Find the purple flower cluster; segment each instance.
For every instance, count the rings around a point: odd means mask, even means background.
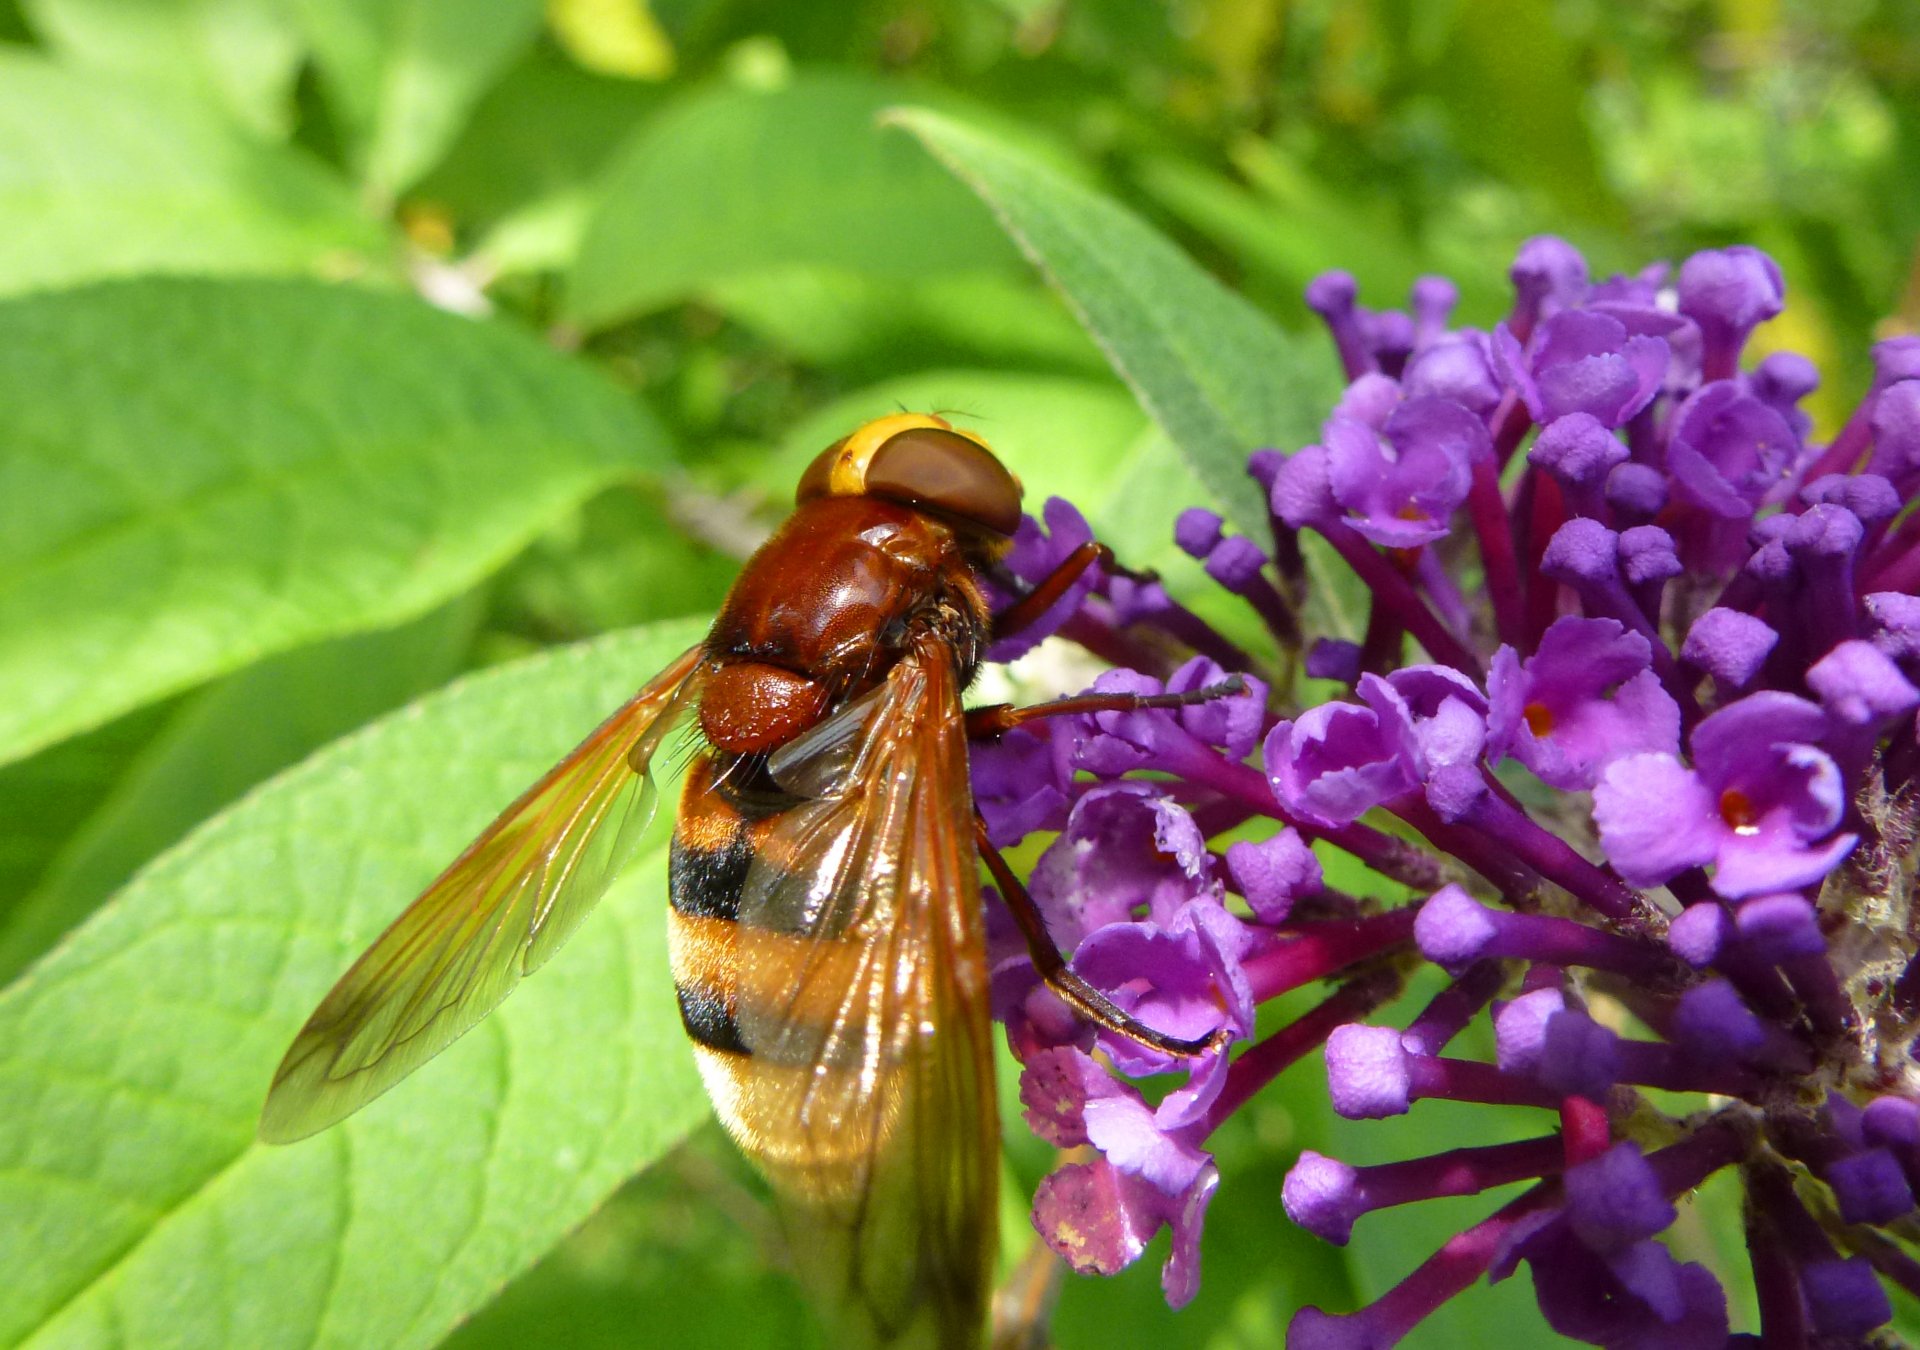
[[[1354,1120],[1408,1114],[1429,1097],[1539,1111],[1540,1136],[1370,1167],[1304,1152],[1283,1189],[1291,1220],[1337,1244],[1374,1210],[1525,1183],[1520,1192],[1358,1312],[1300,1311],[1288,1332],[1296,1350],[1388,1347],[1470,1283],[1528,1268],[1543,1315],[1563,1335],[1605,1347],[1717,1347],[1737,1340],[1720,1280],[1660,1242],[1690,1190],[1722,1169],[1737,1175],[1765,1346],[1856,1344],[1892,1317],[1884,1280],[1920,1295],[1920,1264],[1900,1243],[1920,1235],[1919,914],[1912,911],[1920,803],[1920,510],[1920,338],[1880,342],[1870,390],[1836,435],[1820,444],[1799,404],[1819,378],[1805,358],[1778,352],[1742,366],[1749,334],[1783,307],[1780,270],[1759,250],[1736,246],[1596,283],[1572,246],[1538,237],[1514,261],[1515,305],[1491,331],[1451,327],[1454,287],[1424,278],[1407,313],[1366,311],[1343,273],[1309,287],[1349,379],[1316,444],[1248,461],[1271,507],[1267,538],[1237,537],[1201,508],[1182,515],[1175,538],[1316,677],[1345,685],[1347,696],[1304,708],[1258,678],[1296,663],[1261,664],[1150,580],[1097,573],[1046,624],[1116,664],[1094,691],[1180,693],[1240,673],[1242,692],[1190,706],[1039,721],[975,752],[975,792],[996,844],[1050,831],[1029,886],[1074,970],[1147,1025],[1182,1038],[1230,1029],[1232,1049],[1176,1061],[1076,1018],[1038,977],[1012,929],[993,935],[995,1007],[1024,1066],[1021,1101],[1035,1131],[1070,1154],[1035,1196],[1035,1227],[1077,1269],[1112,1274],[1170,1228],[1163,1287],[1176,1306],[1196,1292],[1204,1215],[1223,1178],[1207,1146],[1211,1132],[1281,1071],[1322,1045],[1333,1108]],[[1317,533],[1368,587],[1372,611],[1354,640],[1304,634],[1301,532]],[[1010,566],[1030,579],[1088,536],[1084,520],[1057,500],[1019,538]],[[1399,906],[1329,887],[1318,860],[1334,849],[1422,898]],[[1322,1001],[1289,1025],[1255,1035],[1255,1010],[1282,993],[1324,983]],[[1423,964],[1446,978],[1426,1006],[1376,1022]],[[1496,1050],[1490,1061],[1445,1053],[1483,1015]],[[1181,1074],[1173,1090],[1147,1096],[1134,1078]]]

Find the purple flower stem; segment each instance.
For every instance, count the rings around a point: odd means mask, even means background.
[[[1288,1067],[1321,1044],[1339,1026],[1364,1018],[1398,995],[1401,987],[1399,977],[1388,972],[1378,972],[1347,982],[1305,1015],[1247,1048],[1230,1066],[1218,1097],[1207,1111],[1203,1136],[1212,1132],[1229,1116]]]
[[[1410,942],[1418,907],[1409,905],[1349,922],[1335,921],[1293,926],[1275,948],[1245,961],[1243,965],[1255,1002],[1263,1002],[1280,994],[1331,975],[1354,962],[1379,955]]]
[[[1293,609],[1274,585],[1263,576],[1256,575],[1242,584],[1238,591],[1251,605],[1284,650],[1297,649],[1301,643],[1301,632],[1298,619]]]
[[[1734,949],[1723,952],[1713,963],[1714,968],[1727,977],[1750,1006],[1763,1016],[1788,1022],[1794,1017],[1797,1004],[1795,996],[1787,983],[1775,969],[1754,959],[1750,954]]]
[[[1474,464],[1468,502],[1499,637],[1504,642],[1519,645],[1523,640],[1523,601],[1514,540],[1505,501],[1502,496],[1496,462],[1489,457]]]
[[[1408,1057],[1409,1099],[1435,1098],[1480,1104],[1530,1106],[1557,1111],[1562,1099],[1560,1095],[1541,1087],[1528,1078],[1506,1072],[1493,1065],[1471,1060],[1416,1055]]]
[[[1481,955],[1532,960],[1612,972],[1633,979],[1648,981],[1675,972],[1674,959],[1663,949],[1570,919],[1548,915],[1494,912],[1495,935]]]
[[[1565,1098],[1560,1106],[1561,1128],[1559,1139],[1563,1152],[1564,1167],[1572,1167],[1600,1156],[1612,1146],[1611,1123],[1604,1106],[1587,1097],[1574,1095]]]
[[[1492,462],[1495,466],[1496,479],[1504,471],[1514,453],[1525,439],[1533,424],[1526,406],[1517,393],[1508,391],[1494,410],[1488,421],[1492,434]]]
[[[1544,961],[1529,964],[1522,978],[1519,991],[1521,994],[1536,992],[1542,989],[1564,989],[1565,982],[1564,972],[1558,967]]]
[[[1894,528],[1890,522],[1882,522],[1877,537],[1870,537],[1864,553],[1865,565],[1862,570],[1869,574],[1920,543],[1920,514],[1910,514]],[[1884,589],[1865,584],[1864,578],[1860,588],[1862,594],[1875,589]]]
[[[1328,921],[1351,922],[1363,917],[1362,901],[1335,888],[1324,888],[1298,897],[1295,901],[1287,922],[1296,928],[1303,923]]]
[[[1630,978],[1614,977],[1600,972],[1594,982],[1596,988],[1612,997],[1663,1040],[1673,1040],[1673,1021],[1678,998],[1669,991],[1677,981],[1663,981],[1658,984],[1642,983]],[[1676,972],[1680,967],[1670,964],[1666,969]]]
[[[1416,578],[1445,624],[1455,632],[1470,631],[1473,613],[1449,568],[1449,564],[1433,546],[1421,549],[1416,568]]]
[[[1797,1269],[1770,1223],[1754,1206],[1746,1216],[1745,1235],[1761,1321],[1761,1343],[1765,1350],[1806,1350],[1811,1344],[1805,1306],[1800,1291]]]
[[[1884,550],[1876,559],[1876,564],[1863,579],[1859,587],[1860,594],[1872,591],[1895,591],[1910,594],[1920,588],[1920,540],[1916,540],[1903,552],[1882,563],[1878,559],[1887,557],[1892,549]],[[1906,525],[1899,533],[1906,534]],[[1897,537],[1892,543],[1901,542]]]
[[[1454,666],[1478,681],[1485,677],[1481,662],[1452,631],[1446,628],[1413,588],[1405,574],[1356,532],[1339,522],[1327,522],[1320,531],[1371,591],[1376,605],[1384,605],[1436,662]]]
[[[1655,412],[1658,400],[1651,402],[1630,418],[1625,429],[1630,458],[1636,462],[1664,470],[1664,449],[1659,440]]]
[[[1409,1053],[1436,1056],[1485,1008],[1504,982],[1505,972],[1498,961],[1482,961],[1470,967],[1433,998],[1402,1035],[1402,1042]]]
[[[1405,633],[1404,627],[1387,607],[1376,602],[1370,605],[1366,630],[1363,639],[1359,661],[1360,670],[1383,675],[1401,664]]]
[[[1847,1230],[1843,1239],[1853,1252],[1869,1261],[1878,1271],[1915,1297],[1920,1297],[1920,1264],[1876,1231],[1864,1225],[1854,1225]]]
[[[1286,457],[1273,448],[1255,451],[1248,459],[1248,474],[1259,487],[1261,499],[1268,504],[1267,517],[1273,544],[1271,555],[1280,583],[1282,593],[1296,610],[1305,599],[1307,577],[1305,560],[1300,546],[1298,530],[1284,521],[1271,509],[1271,490],[1276,476]]]
[[[1857,604],[1852,557],[1815,556],[1802,560],[1804,588],[1799,598],[1799,608],[1803,617],[1799,625],[1809,638],[1812,652],[1825,653],[1838,643],[1857,636],[1856,612]]]
[[[1224,798],[1212,791],[1182,782],[1172,784],[1174,797],[1187,808],[1203,838],[1212,839],[1244,823],[1258,813],[1252,810],[1243,802]]]
[[[1659,1043],[1621,1039],[1617,1042],[1619,1081],[1677,1092],[1702,1092],[1751,1100],[1761,1092],[1760,1080],[1748,1070],[1730,1062],[1697,1063],[1671,1046]]]
[[[1507,847],[1507,842],[1466,826],[1443,821],[1422,796],[1408,794],[1386,804],[1388,810],[1412,826],[1438,848],[1465,863],[1495,887],[1513,908],[1524,909],[1537,905],[1540,877]]]
[[[1685,1139],[1649,1154],[1647,1160],[1668,1196],[1673,1197],[1694,1189],[1713,1173],[1740,1160],[1747,1151],[1747,1140],[1740,1128],[1725,1120],[1711,1120],[1694,1131]]]
[[[1816,1031],[1824,1038],[1840,1038],[1850,1035],[1853,1018],[1852,1010],[1831,963],[1823,952],[1787,958],[1780,968],[1803,1005]]]
[[[1471,1195],[1515,1182],[1558,1174],[1566,1165],[1561,1140],[1557,1134],[1503,1144],[1459,1148],[1434,1155],[1357,1168],[1365,1201],[1362,1213],[1433,1198]]]
[[[1299,543],[1297,530],[1286,524],[1270,511],[1268,516],[1274,545],[1272,555],[1277,574],[1281,579],[1282,594],[1296,609],[1304,597],[1306,586],[1306,573],[1305,562]]]
[[[1749,571],[1742,570],[1735,573],[1727,582],[1714,602],[1714,606],[1746,613],[1757,613],[1764,601],[1765,597],[1757,577]]]
[[[1611,618],[1646,637],[1650,646],[1651,667],[1680,708],[1684,725],[1692,726],[1702,715],[1694,695],[1693,685],[1652,618],[1642,608],[1617,573],[1604,580],[1577,579],[1569,583],[1580,598],[1588,616]]]
[[[1810,483],[1827,474],[1851,474],[1871,440],[1871,413],[1877,394],[1869,394],[1830,443],[1800,475],[1800,482]],[[1797,513],[1803,512],[1807,505],[1795,495],[1787,508]]]
[[[1803,1268],[1809,1263],[1834,1259],[1837,1254],[1818,1223],[1802,1204],[1785,1169],[1776,1164],[1749,1164],[1744,1173],[1745,1187],[1750,1200],[1778,1239],[1788,1260],[1795,1266]]]
[[[1346,1343],[1383,1348],[1393,1346],[1448,1300],[1464,1291],[1484,1275],[1512,1229],[1524,1218],[1549,1205],[1560,1193],[1556,1181],[1537,1184],[1486,1219],[1449,1239],[1428,1259],[1374,1303],[1350,1316],[1365,1327],[1367,1335],[1351,1337]],[[1336,1321],[1309,1308],[1296,1316],[1290,1334],[1308,1317]]]
[[[1710,902],[1720,906],[1725,904],[1711,888],[1710,882],[1703,867],[1691,867],[1668,879],[1667,886],[1671,894],[1684,906]]]
[[[1114,624],[1109,615],[1096,614],[1090,606],[1084,606],[1056,630],[1060,635],[1078,644],[1110,664],[1136,670],[1163,679],[1176,668],[1177,662],[1167,653],[1140,641]],[[1246,671],[1254,669],[1250,659],[1240,652],[1241,665],[1232,665],[1213,650],[1205,652],[1227,669]],[[1176,637],[1197,651],[1202,650],[1185,636],[1175,632]]]
[[[1750,1234],[1753,1226],[1763,1226],[1778,1243],[1782,1262],[1792,1272],[1784,1283],[1803,1295],[1808,1331],[1821,1337],[1820,1344],[1865,1344],[1865,1333],[1889,1320],[1893,1310],[1882,1288],[1870,1277],[1862,1281],[1851,1277],[1862,1272],[1847,1270],[1862,1258],[1841,1259],[1821,1225],[1804,1207],[1786,1170],[1774,1164],[1755,1163],[1748,1166],[1743,1175],[1751,1207]]]
[[[1644,902],[1632,889],[1582,856],[1565,840],[1537,824],[1526,812],[1510,804],[1500,791],[1490,791],[1479,798],[1468,817],[1469,825],[1505,846],[1533,869],[1592,909],[1615,920],[1626,921],[1645,911]],[[1485,774],[1491,784],[1493,776],[1489,769]]]
[[[1643,614],[1647,616],[1651,624],[1658,629],[1667,582],[1666,578],[1654,578],[1640,582],[1630,582],[1628,586],[1629,593]]]
[[[1295,824],[1308,839],[1320,838],[1350,854],[1384,877],[1417,891],[1432,891],[1444,882],[1445,874],[1438,860],[1431,854],[1409,842],[1366,825],[1356,822],[1344,826],[1327,828]]]
[[[1264,775],[1248,765],[1227,759],[1186,733],[1169,731],[1160,741],[1157,767],[1245,804],[1255,812],[1296,827],[1306,838],[1324,838],[1385,876],[1417,890],[1430,890],[1441,883],[1441,871],[1436,859],[1411,844],[1359,823],[1329,828],[1295,819],[1280,805]]]
[[[1561,584],[1544,574],[1541,568],[1543,554],[1564,513],[1552,503],[1543,505],[1538,500],[1539,492],[1550,486],[1557,486],[1551,475],[1530,473],[1520,480],[1514,511],[1519,524],[1519,537],[1525,560],[1526,606],[1523,651],[1536,650],[1545,631],[1560,613]]]

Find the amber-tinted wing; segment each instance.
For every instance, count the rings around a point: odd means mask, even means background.
[[[760,846],[741,893],[736,1024],[753,1061],[739,1119],[782,1199],[797,1258],[838,1321],[838,1343],[970,1348],[982,1344],[993,1255],[998,1152],[983,927],[962,706],[950,648],[930,639],[893,669],[883,687],[775,756],[769,768],[781,785],[811,800],[785,814]]]
[[[674,662],[499,816],[399,917],[338,981],[298,1033],[276,1071],[258,1129],[266,1142],[287,1143],[321,1130],[358,1109],[438,1053],[497,1006],[521,979],[544,963],[571,933],[630,854],[652,811],[656,795],[647,771],[649,758],[696,691],[700,652],[696,647]]]

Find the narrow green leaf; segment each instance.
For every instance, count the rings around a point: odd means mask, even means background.
[[[291,123],[293,87],[302,54],[300,36],[284,6],[267,0],[22,0],[22,7],[40,36],[67,61],[96,69],[106,75],[178,88],[215,104],[261,135],[283,135]]]
[[[113,788],[51,860],[38,884],[14,906],[0,913],[0,983],[8,981],[122,884],[137,868],[251,787],[335,737],[452,677],[470,645],[481,606],[469,596],[399,629],[339,639],[283,654],[240,672],[186,701],[156,737],[119,761]]]
[[[313,48],[323,82],[348,132],[356,165],[371,201],[383,207],[438,162],[460,134],[470,111],[489,85],[539,33],[543,9],[541,0],[296,0],[297,16]]]
[[[308,283],[158,281],[116,284],[0,304],[0,615],[0,761],[12,759],[159,697],[303,642],[400,623],[473,586],[546,525],[612,479],[664,463],[669,455],[658,427],[616,388],[510,328],[456,319],[405,298]]]
[[[349,193],[301,151],[254,141],[223,116],[191,97],[63,69],[25,51],[0,49],[0,252],[0,295],[126,274],[158,272],[243,273],[367,270],[386,247],[381,229],[360,214]]]
[[[1291,449],[1311,439],[1336,385],[1320,345],[1297,341],[1210,277],[1134,214],[1022,152],[936,111],[912,108],[891,115],[987,202],[1025,253],[1059,289],[1152,417],[1163,427],[1237,525],[1257,537],[1266,531],[1266,511],[1245,471],[1246,456],[1263,445]]]
[[[703,90],[668,108],[641,128],[612,165],[568,285],[570,309],[578,321],[596,328],[678,299],[710,283],[798,263],[840,267],[890,279],[1009,265],[1013,255],[982,208],[908,145],[875,126],[879,111],[902,96],[902,88],[862,76],[813,73],[773,91],[724,86]]]
[[[470,1037],[340,1128],[286,1149],[258,1144],[253,1131],[271,1072],[293,1031],[349,960],[499,807],[701,632],[686,622],[616,635],[475,676],[317,755],[208,824],[148,869],[0,1000],[0,1286],[0,1343],[48,1348],[99,1344],[428,1347],[583,1220],[613,1190],[706,1115],[679,1025],[661,937],[665,830],[657,823],[641,859],[570,946]]]

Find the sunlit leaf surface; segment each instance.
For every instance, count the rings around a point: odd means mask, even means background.
[[[428,1346],[590,1213],[606,1194],[706,1115],[666,972],[662,919],[665,835],[658,827],[637,862],[572,944],[480,1029],[344,1126],[291,1148],[263,1146],[253,1133],[272,1068],[302,1020],[348,962],[489,817],[701,631],[685,622],[616,636],[474,677],[323,752],[211,822],[141,875],[57,951],[0,996],[0,1260],[9,1285],[0,1307],[0,1344],[95,1345]]]
[[[463,590],[515,552],[537,531],[617,476],[660,469],[667,460],[662,436],[631,399],[504,325],[468,323],[399,297],[298,283],[176,281],[116,284],[0,305],[0,403],[11,411],[0,431],[0,762],[279,649],[409,618]]]

